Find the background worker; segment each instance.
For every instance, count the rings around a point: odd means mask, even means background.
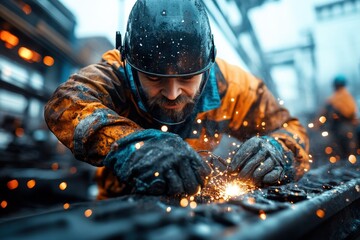
[[[328,131],[330,136],[328,145],[332,147],[333,151],[331,154],[339,157],[340,158],[348,158],[350,154],[357,155],[358,141],[356,131],[357,126],[359,125],[357,117],[357,107],[356,102],[346,87],[347,83],[347,78],[343,75],[339,74],[333,78],[333,86],[334,92],[326,101],[325,105],[321,111],[320,116],[325,116],[326,121],[321,128]]]

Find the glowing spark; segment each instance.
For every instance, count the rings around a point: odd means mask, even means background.
[[[320,134],[324,137],[325,137],[329,135],[327,131],[325,131]]]
[[[167,207],[166,210],[166,212],[171,212],[171,207]]]
[[[333,151],[332,147],[329,147],[329,146],[325,148],[325,153],[327,154],[331,154]]]
[[[323,123],[327,122],[325,121],[327,120],[325,116],[322,116],[319,118],[319,122]]]
[[[0,202],[2,203],[0,204],[2,208],[6,208],[8,203],[6,203],[8,202],[4,200]]]
[[[265,212],[261,211],[259,215],[260,219],[265,220],[266,220],[266,216]]]
[[[195,201],[191,201],[193,202],[190,202],[190,208],[194,209],[195,208],[197,207],[197,203]]]
[[[357,160],[355,155],[349,155],[348,159],[351,164],[355,164]]]
[[[35,187],[36,183],[36,181],[34,180],[29,180],[27,183],[27,187],[30,189]]]
[[[314,126],[314,124],[313,123],[309,123],[308,126],[309,128],[313,128]]]
[[[61,190],[65,190],[67,187],[67,183],[65,182],[61,182],[59,185],[59,189]]]
[[[11,180],[7,183],[7,187],[11,190],[12,190],[16,189],[19,185],[18,181],[15,179],[13,180]]]
[[[135,147],[136,149],[140,149],[144,144],[144,142],[142,141],[137,143],[136,142]]]
[[[168,131],[168,127],[165,125],[164,124],[161,128],[161,131],[166,132]]]
[[[69,203],[65,203],[63,206],[63,207],[65,210],[70,208],[70,204]]]
[[[182,198],[180,202],[180,206],[183,207],[187,207],[189,203],[188,199],[184,198]]]
[[[87,209],[87,211],[86,209],[84,213],[85,217],[90,217],[92,214],[92,210],[91,209]]]
[[[336,157],[333,156],[329,158],[329,161],[332,163],[336,163],[337,160]]]
[[[317,217],[322,218],[326,217],[325,216],[325,211],[321,209],[318,209],[316,212]]]

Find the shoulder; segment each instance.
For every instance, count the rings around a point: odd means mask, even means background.
[[[220,58],[216,58],[216,64],[221,74],[228,86],[228,88],[233,90],[234,91],[243,91],[256,90],[261,84],[262,86],[262,81],[246,70],[240,66],[232,64],[231,64],[225,60]],[[219,76],[217,76],[218,80],[219,82]]]
[[[124,77],[121,70],[123,66],[123,62],[121,61],[121,57],[119,51],[114,49],[104,53],[100,62],[91,64],[84,67],[74,74],[69,78],[78,80],[96,82],[100,83],[102,82],[106,82],[106,85],[119,84],[126,78]]]
[[[121,59],[121,55],[118,49],[113,49],[106,52],[102,55],[102,60],[106,62],[108,64],[115,67],[116,68],[124,67],[124,63]]]

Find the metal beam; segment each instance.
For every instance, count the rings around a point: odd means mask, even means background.
[[[229,22],[228,18],[223,11],[220,6],[218,0],[214,0],[210,1],[203,1],[208,10],[209,13],[216,23],[222,29],[224,34],[231,34],[231,36],[227,36],[237,53],[240,57],[248,66],[251,72],[263,80],[273,92],[277,96],[277,91],[272,78],[269,67],[265,60],[261,47],[259,43],[256,35],[252,27],[252,25],[248,17],[248,9],[262,4],[264,0],[253,2],[250,4],[243,4],[238,1],[234,0],[239,9],[239,13],[242,17],[242,24],[239,26],[234,26]],[[258,60],[252,58],[248,52],[240,43],[239,39],[242,34],[248,34],[250,38],[251,42],[256,53],[256,57]]]

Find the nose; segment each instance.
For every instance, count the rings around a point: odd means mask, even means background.
[[[170,78],[163,80],[165,81],[163,90],[162,92],[163,96],[164,96],[170,100],[175,100],[182,92],[181,87],[177,79],[175,78]]]

